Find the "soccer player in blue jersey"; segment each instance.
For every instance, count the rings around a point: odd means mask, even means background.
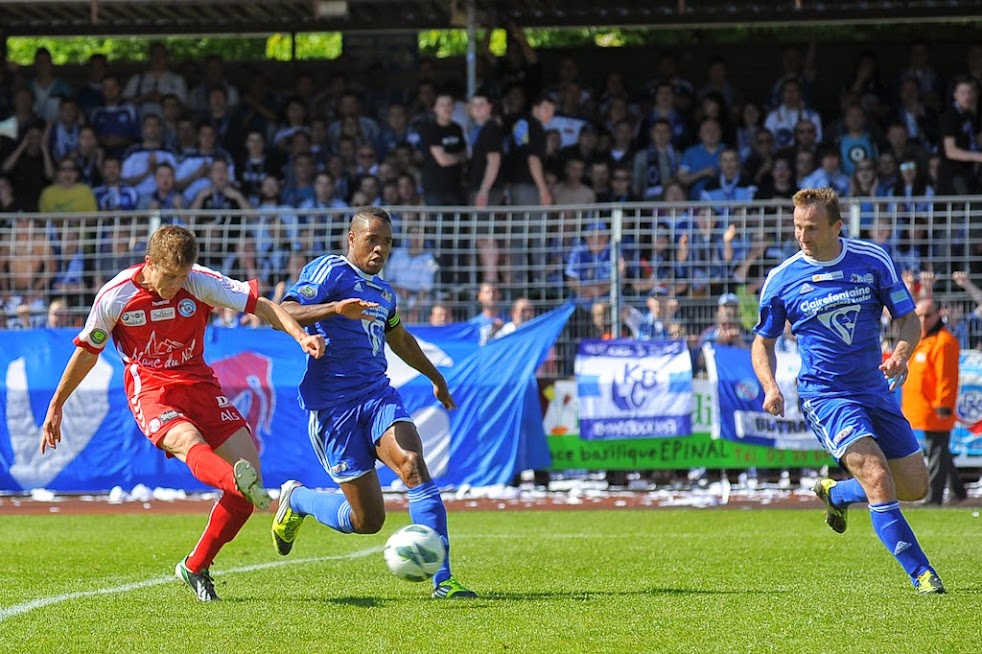
[[[767,276],[760,296],[760,317],[752,350],[753,366],[765,392],[763,409],[776,416],[784,416],[784,398],[775,379],[775,343],[789,320],[803,360],[797,383],[801,409],[822,445],[854,477],[840,482],[821,478],[814,490],[826,506],[826,521],[834,531],[845,532],[848,504],[866,502],[870,508],[873,530],[907,573],[918,593],[945,593],[945,589],[900,510],[899,500],[912,501],[924,498],[928,490],[928,475],[921,449],[892,391],[907,378],[907,361],[921,337],[913,301],[888,255],[878,245],[840,237],[842,223],[838,198],[833,189],[804,189],[794,194],[794,229],[801,250],[773,269]],[[892,354],[883,362],[879,343],[880,319],[885,306],[899,329],[899,338]]]
[[[409,511],[412,522],[425,525],[439,533],[448,551],[446,561],[434,577],[433,599],[477,597],[451,575],[446,508],[424,462],[420,437],[396,390],[389,383],[384,349],[387,342],[392,351],[432,382],[435,396],[447,410],[457,408],[445,380],[400,321],[393,289],[379,275],[392,249],[392,226],[390,216],[381,207],[358,208],[349,227],[347,256],[324,255],[309,263],[285,298],[282,306],[312,334],[322,334],[329,343],[322,361],[311,357],[299,389],[301,405],[309,412],[309,438],[322,465],[344,494],[316,492],[291,479],[283,485],[272,529],[273,539],[279,554],[288,555],[306,515],[342,533],[378,533],[385,521],[385,507],[375,464],[378,459],[394,471],[409,489]]]

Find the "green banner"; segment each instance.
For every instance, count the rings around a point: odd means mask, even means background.
[[[771,468],[818,468],[824,465],[835,465],[835,461],[823,450],[782,450],[710,437],[712,426],[715,422],[713,386],[704,380],[693,380],[693,434],[687,437],[610,440],[580,440],[578,433],[578,416],[575,381],[559,380],[548,393],[550,404],[543,422],[552,459],[552,470],[584,469],[589,470],[644,470],[704,467],[712,469]]]
[[[635,470],[689,468],[696,467],[738,469],[751,467],[766,468],[778,468],[819,467],[836,463],[826,452],[820,450],[804,451],[776,449],[711,438],[706,432],[686,437],[658,439],[641,439],[594,441],[581,440],[576,434],[547,436],[553,470],[579,469],[594,470]]]

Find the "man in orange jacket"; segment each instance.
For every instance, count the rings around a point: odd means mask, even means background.
[[[908,362],[908,382],[903,386],[902,409],[914,429],[924,431],[928,451],[929,491],[925,503],[941,506],[945,485],[950,481],[952,493],[959,499],[966,498],[966,491],[954,466],[949,446],[950,433],[955,423],[955,410],[959,381],[959,342],[948,330],[933,299],[923,299],[917,302],[915,311],[921,323],[921,339]]]

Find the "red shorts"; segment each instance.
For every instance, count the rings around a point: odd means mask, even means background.
[[[158,449],[161,441],[171,428],[187,421],[195,426],[213,450],[220,446],[242,427],[248,428],[248,424],[216,382],[201,381],[193,384],[172,384],[165,387],[143,390],[128,404],[142,431]]]

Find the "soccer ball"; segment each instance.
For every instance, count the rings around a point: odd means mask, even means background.
[[[446,549],[440,535],[428,526],[413,524],[395,531],[387,540],[383,553],[387,566],[394,575],[407,581],[420,582],[431,578],[441,567],[446,557]]]

